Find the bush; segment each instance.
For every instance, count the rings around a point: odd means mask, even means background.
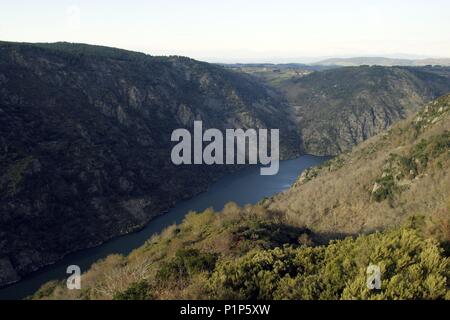
[[[216,254],[203,253],[196,249],[184,249],[177,251],[175,256],[170,262],[163,264],[163,265],[158,272],[157,277],[158,280],[165,281],[171,279],[178,279],[193,275],[194,274],[205,271],[211,271],[214,269],[217,258]]]
[[[397,188],[394,177],[391,175],[387,175],[377,180],[376,181],[376,182],[379,186],[379,188],[372,193],[372,195],[375,201],[380,202],[386,199],[393,200],[396,192]]]
[[[428,140],[422,139],[414,148],[412,154],[412,158],[418,160],[422,167],[426,167],[430,159],[434,159],[446,152],[448,153],[450,150],[450,132],[446,130],[443,134],[434,136]]]
[[[371,235],[331,242],[328,246],[295,248],[291,247],[278,248],[271,250],[255,250],[236,260],[225,260],[220,262],[211,277],[209,283],[211,295],[219,299],[439,299],[448,296],[446,285],[449,274],[449,259],[444,257],[442,250],[434,241],[424,239],[414,230],[407,228],[384,233],[376,233]],[[382,273],[382,287],[380,291],[371,291],[366,286],[366,269],[371,264],[379,265]]]
[[[126,290],[122,292],[116,293],[113,297],[114,300],[149,300],[153,298],[153,297],[150,291],[150,285],[145,281],[141,281],[131,284]]]

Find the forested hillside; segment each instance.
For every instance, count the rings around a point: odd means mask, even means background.
[[[385,130],[398,121],[407,117],[418,110],[424,104],[450,91],[450,67],[398,67],[363,66],[340,68],[313,73],[306,76],[292,77],[271,83],[285,94],[293,109],[294,118],[296,119],[306,152],[318,155],[336,155],[344,151],[348,151],[357,144]]]
[[[294,123],[288,120],[288,107],[283,98],[272,89],[247,75],[233,72],[220,67],[182,57],[153,57],[143,54],[105,47],[63,43],[49,44],[22,44],[1,42],[0,47],[0,286],[13,281],[42,266],[53,262],[69,252],[96,245],[110,238],[139,228],[155,216],[161,214],[176,202],[202,192],[214,181],[227,172],[237,169],[230,166],[176,166],[172,164],[170,154],[173,144],[170,140],[172,131],[179,128],[191,129],[195,120],[202,120],[205,128],[280,128],[281,157],[290,159],[300,153],[300,140]]]
[[[293,64],[269,65],[262,64],[244,65],[235,64],[226,67],[254,76],[280,91],[287,99],[291,107],[290,117],[296,122],[302,141],[302,149],[308,153],[318,155],[335,155],[349,150],[361,142],[387,129],[393,124],[414,112],[425,103],[450,91],[450,67],[435,66],[409,67],[370,66],[344,67],[306,66]]]
[[[290,190],[251,206],[241,207],[231,203],[221,212],[190,213],[181,225],[175,225],[148,240],[146,244],[128,256],[113,255],[98,263],[82,276],[83,287],[82,291],[68,291],[63,283],[56,281],[48,283],[34,295],[34,299],[224,299],[450,299],[448,287],[450,240],[450,94],[426,105],[416,114],[360,145],[353,152],[340,155],[322,166],[307,171]],[[369,264],[378,264],[382,273],[382,290],[368,291],[366,284],[366,270]]]

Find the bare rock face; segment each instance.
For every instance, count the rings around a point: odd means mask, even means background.
[[[285,159],[299,154],[301,144],[293,122],[286,121],[289,106],[281,96],[249,76],[226,70],[220,67],[180,57],[161,58],[110,48],[62,43],[47,45],[0,43],[0,285],[8,283],[44,265],[54,262],[68,252],[99,244],[110,238],[136,229],[180,200],[205,190],[213,180],[235,168],[207,166],[176,166],[171,163],[170,152],[174,144],[170,140],[172,130],[179,128],[190,128],[195,120],[202,120],[205,128],[212,127],[222,129],[231,123],[240,128],[247,128],[256,125],[266,128],[281,128],[281,154]]]

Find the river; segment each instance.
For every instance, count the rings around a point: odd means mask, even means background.
[[[185,201],[180,202],[166,213],[154,219],[145,227],[139,231],[113,239],[97,247],[83,250],[70,254],[53,265],[49,266],[29,275],[19,282],[4,288],[0,290],[0,299],[22,299],[32,294],[45,283],[54,279],[64,279],[66,275],[66,269],[68,265],[79,265],[84,272],[96,261],[109,255],[116,253],[125,255],[141,245],[154,234],[159,232],[174,223],[180,223],[189,210],[202,211],[210,207],[220,211],[227,202],[233,201],[240,205],[253,204],[258,202],[265,197],[271,196],[287,189],[295,182],[301,172],[310,167],[318,165],[330,158],[307,155],[291,160],[281,161],[279,173],[273,176],[261,176],[259,167],[250,167],[226,176],[215,183],[205,192]]]

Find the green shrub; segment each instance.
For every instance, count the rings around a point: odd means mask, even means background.
[[[376,180],[376,182],[379,186],[379,188],[372,193],[372,197],[373,197],[375,201],[380,202],[386,199],[394,200],[395,192],[399,189],[396,185],[395,180],[393,176],[390,174]]]
[[[163,264],[158,273],[157,278],[162,281],[165,281],[171,279],[177,279],[189,276],[204,271],[211,271],[214,269],[217,258],[216,254],[207,253],[203,253],[196,249],[182,249],[177,252],[175,256],[170,262]]]
[[[122,292],[116,293],[113,297],[114,300],[149,300],[153,298],[153,297],[150,291],[150,285],[145,281],[141,281],[131,284],[126,290]]]
[[[403,190],[397,182],[403,179],[411,179],[423,172],[429,166],[429,162],[436,159],[446,153],[450,156],[450,132],[446,130],[443,134],[434,136],[427,140],[423,139],[415,145],[408,155],[404,156],[394,154],[390,154],[389,158],[384,165],[384,176],[374,181],[378,184],[378,188],[371,193],[374,200],[380,202],[386,199],[393,200],[396,193]],[[438,166],[443,167],[442,158],[436,162]]]
[[[435,241],[423,239],[416,230],[406,228],[398,230],[364,236],[331,242],[328,246],[295,248],[291,247],[278,248],[271,250],[255,250],[236,260],[227,259],[219,262],[209,281],[210,293],[214,298],[225,299],[437,299],[444,298],[449,294],[446,286],[449,273],[449,259],[444,257],[442,250]],[[366,283],[366,269],[371,264],[377,264],[381,270],[382,289],[378,291],[368,290]]]
[[[227,260],[220,263],[213,274],[210,281],[212,294],[217,298],[224,299],[271,299],[277,287],[277,283],[285,276],[297,274],[301,270],[300,266],[295,264],[297,251],[291,247],[285,248],[276,248],[272,250],[254,250],[238,260]]]
[[[450,132],[446,130],[443,134],[434,136],[427,140],[423,139],[414,147],[412,154],[412,158],[418,160],[422,167],[426,167],[430,159],[436,158],[442,154],[450,151]]]

